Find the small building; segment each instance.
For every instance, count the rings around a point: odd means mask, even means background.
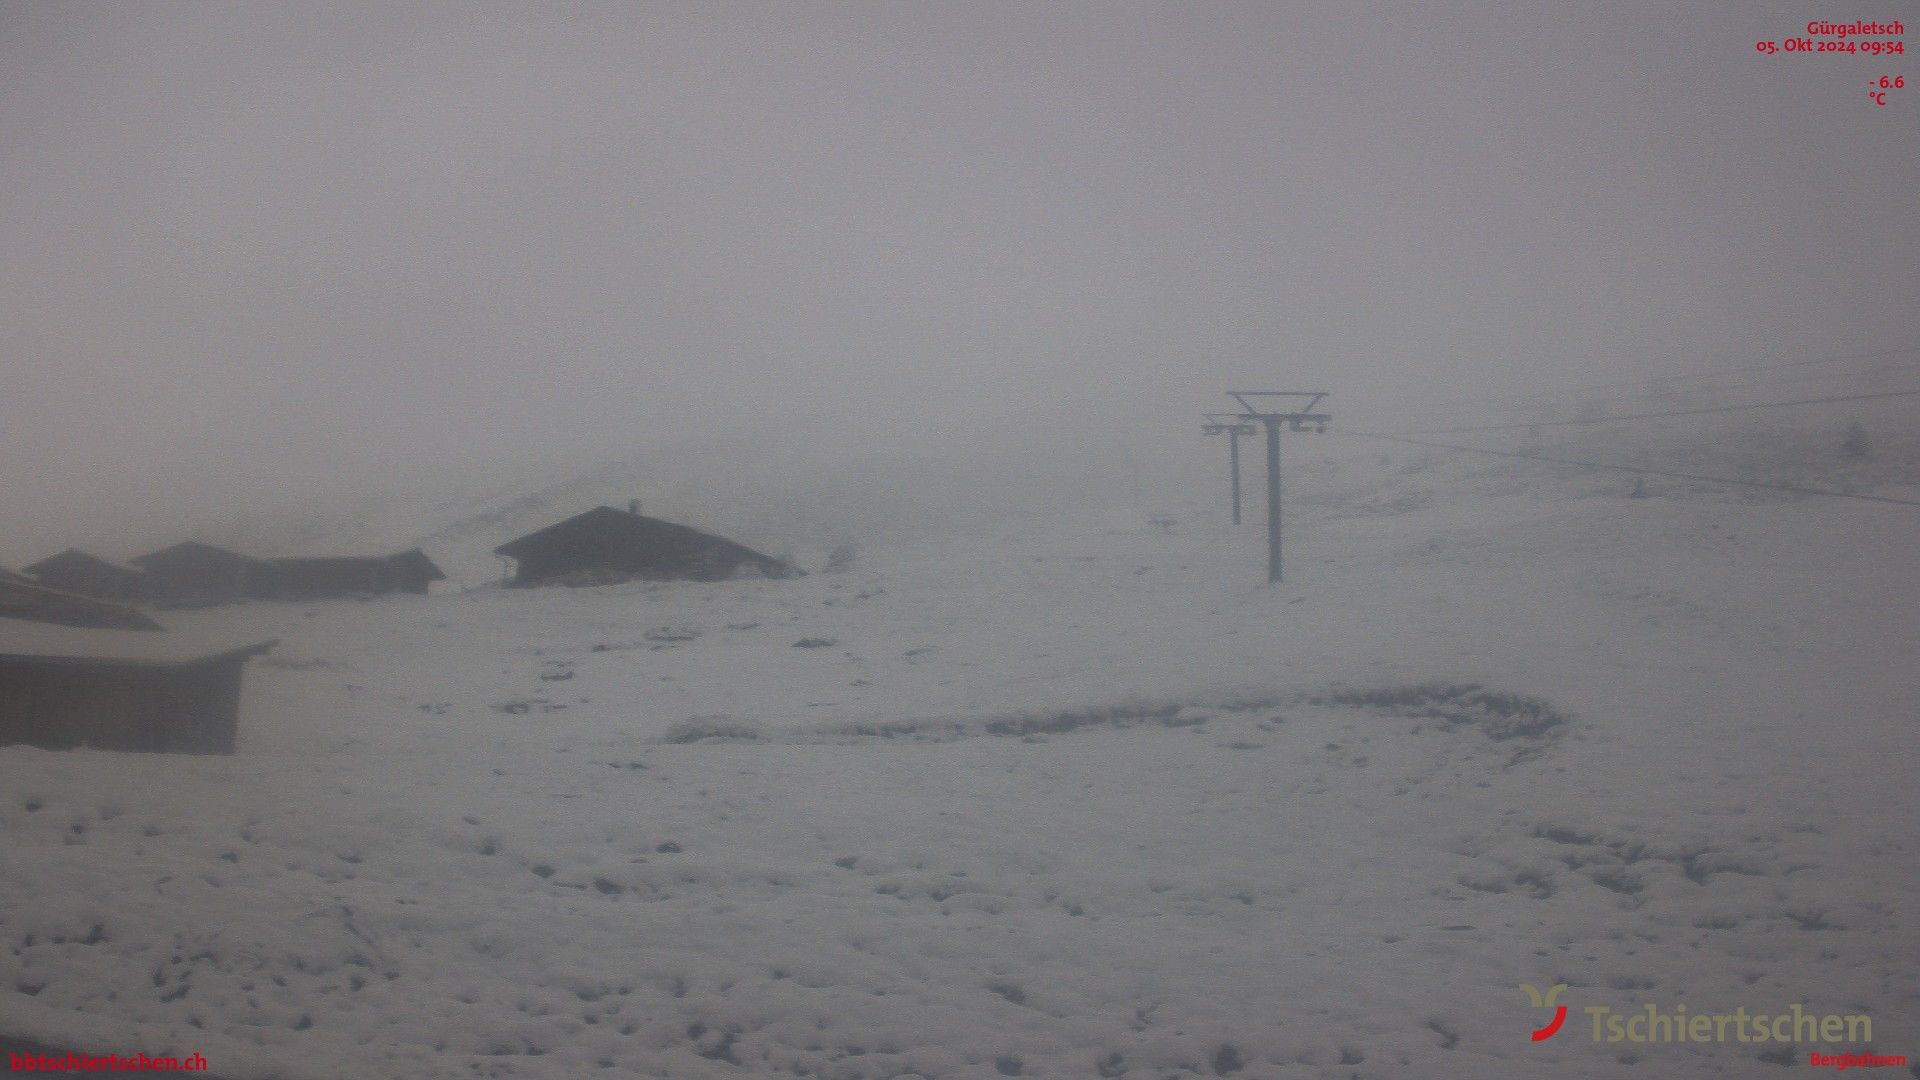
[[[684,526],[641,515],[634,509],[624,512],[604,505],[497,547],[494,552],[517,561],[511,584],[518,586],[553,584],[599,584],[635,578],[716,581],[747,571],[774,578],[798,577],[802,571],[731,541]]]
[[[14,619],[85,628],[158,631],[162,628],[145,614],[131,607],[45,588],[23,579],[18,581],[0,579],[0,619]]]
[[[393,591],[421,594],[427,593],[432,582],[445,580],[446,576],[434,562],[419,548],[386,557]]]
[[[422,551],[416,550],[389,556],[288,557],[264,560],[250,579],[250,595],[262,599],[307,600],[399,592],[426,593],[430,583],[446,577]]]
[[[142,575],[140,570],[104,559],[72,547],[22,569],[38,583],[52,589],[108,600],[124,599],[136,595]]]
[[[101,629],[0,616],[0,745],[23,743],[48,749],[90,748],[103,750],[214,754],[231,754],[236,746],[242,670],[247,659],[272,649],[274,641],[244,644],[155,629]]]
[[[152,603],[175,607],[204,606],[238,600],[250,595],[265,566],[260,560],[196,541],[188,541],[130,560],[132,564],[144,572],[139,595]]]

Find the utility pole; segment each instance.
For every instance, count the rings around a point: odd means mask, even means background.
[[[1243,411],[1232,418],[1244,421],[1258,421],[1265,426],[1267,467],[1269,583],[1282,582],[1282,556],[1280,454],[1280,431],[1283,423],[1298,431],[1306,431],[1311,424],[1316,432],[1323,434],[1331,415],[1313,411],[1319,402],[1328,396],[1325,392],[1228,391],[1227,395],[1239,403]],[[1255,402],[1248,399],[1307,399],[1296,410],[1287,412],[1263,410],[1260,405],[1277,406],[1296,403],[1288,400]]]
[[[1242,524],[1239,440],[1241,436],[1250,436],[1256,433],[1254,426],[1240,421],[1233,413],[1207,413],[1203,432],[1210,436],[1225,434],[1229,436],[1232,507],[1232,524]]]
[[[1280,430],[1277,420],[1267,420],[1265,424],[1267,467],[1267,496],[1269,513],[1268,550],[1269,584],[1282,582],[1281,475]]]

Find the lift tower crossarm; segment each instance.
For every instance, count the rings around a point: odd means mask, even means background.
[[[1280,478],[1280,431],[1283,423],[1297,431],[1313,430],[1323,433],[1332,416],[1313,411],[1329,395],[1324,392],[1253,391],[1226,391],[1243,409],[1232,419],[1259,422],[1265,426],[1267,461],[1269,568],[1269,583],[1282,581],[1281,485]],[[1293,412],[1262,408],[1263,405],[1279,406],[1291,405],[1298,406]]]
[[[1203,432],[1210,436],[1225,434],[1229,436],[1229,461],[1233,525],[1242,524],[1239,439],[1243,436],[1253,436],[1256,432],[1254,425],[1245,421],[1235,413],[1206,413]]]

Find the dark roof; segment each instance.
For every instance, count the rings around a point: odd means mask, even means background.
[[[407,552],[383,556],[304,556],[274,557],[262,561],[269,567],[303,573],[341,573],[355,571],[392,571],[424,581],[445,580],[446,576],[422,551],[417,549]]]
[[[28,583],[0,580],[0,621],[20,621],[74,627],[156,631],[162,627],[137,609]]]
[[[259,560],[197,541],[187,541],[129,560],[135,566],[150,569],[162,567],[251,564]]]
[[[526,535],[495,548],[495,553],[519,559],[541,554],[603,553],[611,549],[665,565],[710,554],[752,565],[770,576],[785,577],[798,573],[793,567],[729,540],[674,523],[602,506]]]
[[[38,576],[70,569],[80,569],[90,571],[106,570],[111,573],[126,576],[137,576],[140,572],[132,567],[101,558],[75,548],[70,547],[54,555],[22,568],[25,573]]]
[[[445,580],[446,576],[421,549],[415,549],[389,556],[388,561],[401,570],[414,574],[427,581]]]
[[[332,570],[359,568],[384,567],[389,563],[388,557],[379,556],[295,556],[291,557],[276,557],[264,560],[268,565],[293,569]]]

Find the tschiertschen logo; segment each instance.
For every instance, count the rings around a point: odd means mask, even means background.
[[[1561,1029],[1568,1011],[1565,1005],[1556,1006],[1555,1001],[1558,995],[1568,988],[1568,984],[1554,984],[1543,995],[1534,985],[1523,983],[1518,987],[1525,992],[1534,1008],[1554,1008],[1551,1020],[1544,1026],[1531,1032],[1531,1041],[1540,1042],[1552,1037]]]
[[[1785,1049],[1772,1051],[1774,1060],[1782,1053],[1793,1056],[1795,1044],[1847,1042],[1872,1044],[1873,1019],[1865,1014],[1826,1014],[1807,1011],[1803,1003],[1790,1003],[1784,1007],[1752,1009],[1743,1004],[1729,1011],[1704,1011],[1679,1002],[1667,1008],[1657,1003],[1645,1003],[1623,1012],[1607,1005],[1583,1005],[1582,1010],[1591,1020],[1591,1040],[1596,1043],[1662,1044],[1667,1043],[1776,1043]],[[1530,1039],[1537,1044],[1553,1037],[1563,1028],[1570,1009],[1556,1001],[1569,984],[1554,984],[1543,993],[1535,986],[1524,983],[1517,985],[1534,1008],[1552,1010],[1543,1026],[1531,1030]],[[1905,1055],[1831,1054],[1813,1051],[1807,1061],[1815,1067],[1897,1066],[1906,1064]]]

